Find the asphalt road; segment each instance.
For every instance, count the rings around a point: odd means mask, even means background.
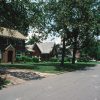
[[[19,85],[10,87],[8,88],[4,88],[4,89],[0,91],[0,100],[100,100],[100,65],[95,66],[97,67],[93,67],[87,70],[83,71],[70,72],[54,76],[39,80],[36,80]]]

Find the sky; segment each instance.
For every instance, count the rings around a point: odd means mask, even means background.
[[[61,38],[60,37],[52,36],[49,35],[46,40],[41,41],[44,42],[53,42],[57,44],[60,44],[61,42]],[[28,35],[27,39],[31,38],[31,36],[35,34],[38,35],[40,33],[32,33],[31,30],[28,34]]]
[[[54,37],[48,36],[48,38],[42,42],[53,42],[57,44],[60,44],[61,42],[61,38],[60,37],[52,36]]]
[[[46,40],[40,41],[44,43],[45,42],[54,42],[56,44],[61,44],[61,37],[53,36],[51,36],[49,35]],[[29,31],[28,35],[27,40],[32,37],[32,35],[36,34],[38,37],[39,33],[37,31],[37,33],[33,31],[32,32],[32,28],[31,31]],[[98,40],[100,40],[100,36],[98,36]]]
[[[60,44],[61,42],[61,38],[56,36],[52,36],[48,35],[47,39],[40,42],[53,42],[57,44]],[[31,26],[28,33],[28,35],[27,40],[33,36],[31,35],[35,35],[34,34],[38,36],[40,35],[37,29],[34,28],[33,30]]]

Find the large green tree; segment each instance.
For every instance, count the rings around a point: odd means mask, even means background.
[[[62,36],[63,44],[62,61],[62,67],[64,63],[65,47],[65,41],[70,42],[71,45],[73,49],[73,57],[72,62],[74,65],[75,61],[75,57],[76,53],[77,50],[82,48],[88,45],[89,42],[88,37],[94,37],[94,30],[97,28],[93,27],[96,25],[97,21],[96,17],[94,15],[93,11],[94,9],[96,13],[98,10],[93,8],[98,8],[99,6],[99,1],[97,0],[51,0],[47,2],[46,1],[46,5],[45,9],[48,19],[49,20],[47,20],[49,24],[48,25],[48,30],[50,30],[52,34],[53,33],[58,34]]]
[[[42,21],[41,16],[43,15],[41,10],[40,8],[40,4],[42,3],[38,2],[34,2],[36,1],[33,2],[32,0],[0,0],[0,27],[5,27],[17,30],[24,34],[25,35],[27,35],[29,28],[29,26],[32,26],[34,29],[34,27],[39,28],[41,27],[40,23],[42,23]]]
[[[35,2],[35,0],[0,0],[0,30],[1,32],[3,28],[2,27],[8,28],[11,29],[17,30],[22,33],[22,34],[27,35],[30,25],[32,28],[36,28],[39,32],[41,30],[43,26],[41,25],[44,23],[43,16],[43,12],[41,8],[42,2]],[[0,89],[1,87],[2,80],[0,76],[0,78]]]

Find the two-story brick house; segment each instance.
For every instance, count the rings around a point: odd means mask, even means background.
[[[16,56],[19,55],[20,55],[24,54],[25,50],[25,41],[26,37],[19,32],[15,30],[5,28],[1,27],[0,30],[0,56],[1,62],[7,63],[8,62],[14,62],[16,60]]]

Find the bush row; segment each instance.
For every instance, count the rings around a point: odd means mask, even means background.
[[[86,56],[82,56],[78,59],[76,60],[79,62],[88,62],[92,59],[90,57]]]
[[[53,57],[48,61],[54,62],[58,62],[58,58],[54,57]]]
[[[48,61],[55,62],[60,62],[61,60],[61,59],[54,57],[53,57]],[[71,62],[72,58],[66,58],[65,57],[64,62]]]
[[[39,62],[39,58],[37,57],[31,57],[33,58],[26,56],[19,56],[21,57],[16,57],[16,61],[19,62]]]
[[[39,62],[39,58],[37,57],[31,57],[33,58],[25,56],[19,56],[21,57],[16,57],[16,61],[19,62],[37,62],[35,63]],[[85,56],[86,57],[81,57],[78,59],[76,60],[79,62],[86,62],[90,61],[90,58]],[[53,57],[48,60],[51,62],[58,62],[62,60],[57,59],[59,58]],[[64,59],[64,62],[71,62],[72,60],[72,58],[68,57]]]

